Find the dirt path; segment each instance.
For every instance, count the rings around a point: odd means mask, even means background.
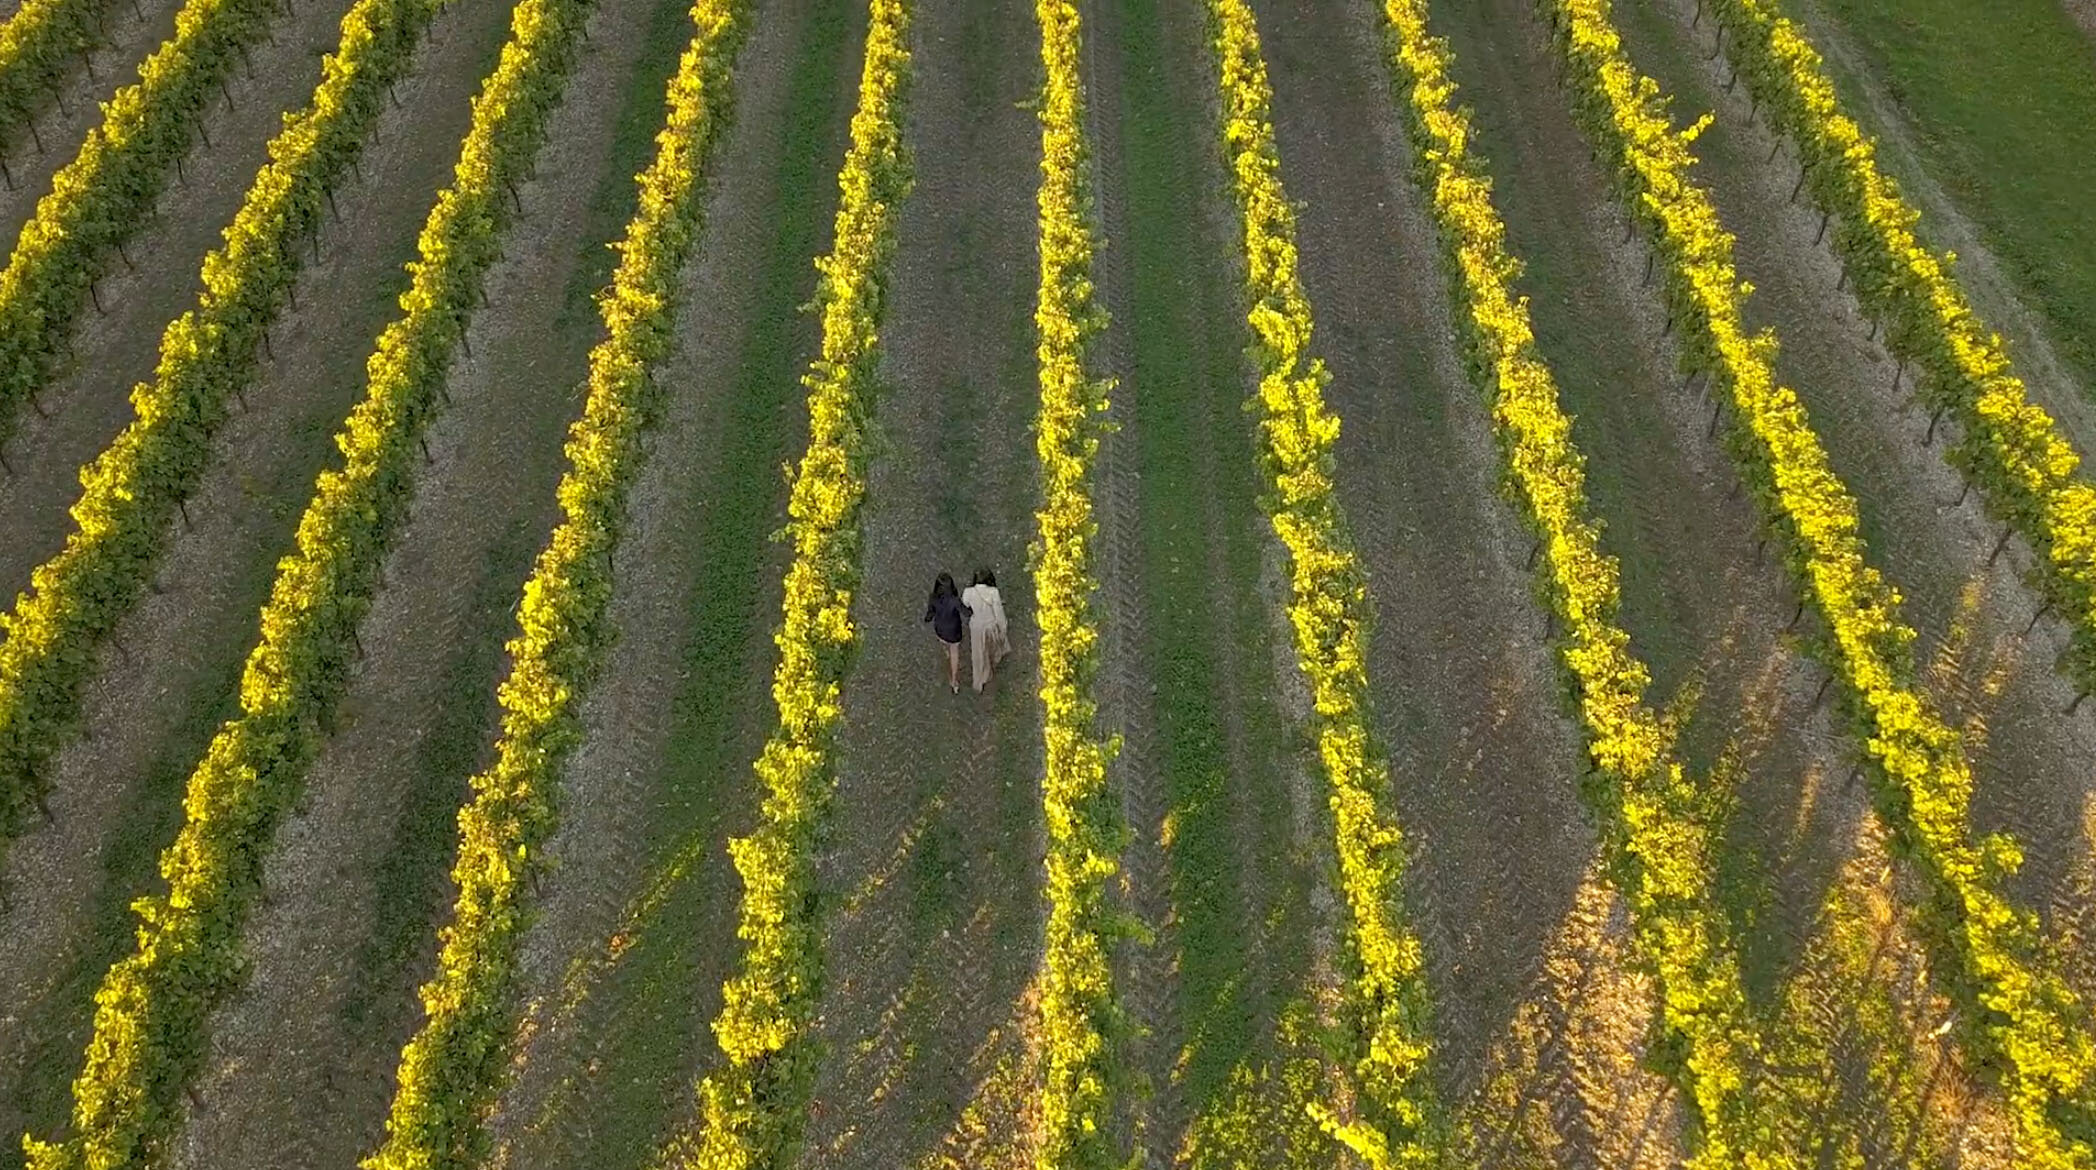
[[[0,473],[0,528],[10,535],[0,546],[0,596],[9,602],[28,585],[33,568],[60,550],[73,525],[67,510],[80,494],[78,471],[133,419],[129,391],[153,374],[165,325],[195,304],[202,260],[216,246],[266,157],[266,144],[282,128],[282,112],[303,107],[319,79],[321,57],[339,42],[339,22],[350,0],[295,0],[292,16],[278,19],[275,38],[251,49],[255,75],[236,68],[229,79],[234,105],[215,100],[202,120],[212,146],[195,145],[185,165],[187,182],[171,176],[153,217],[126,246],[134,269],[114,260],[98,291],[106,314],[84,305],[72,338],[74,360],[40,395],[46,419],[32,409],[21,412],[18,432],[7,444],[13,475]],[[5,238],[10,249],[20,225]]]
[[[1665,20],[1650,4],[1625,9],[1626,42],[1645,68],[1676,94],[1683,112],[1715,107],[1721,118],[1697,143],[1703,171],[1725,223],[1737,234],[1740,271],[1758,290],[1749,307],[1755,323],[1774,325],[1783,341],[1778,373],[1800,393],[1839,473],[1861,499],[1864,531],[1877,563],[1903,592],[1905,617],[1922,633],[1916,660],[1932,664],[1929,689],[1950,720],[1965,724],[1976,780],[1973,819],[1976,832],[2011,831],[2025,847],[2027,863],[2008,889],[2022,905],[2046,905],[2084,849],[2079,810],[2096,789],[2096,716],[2060,717],[2075,691],[2052,667],[2066,634],[2057,622],[2043,622],[2023,636],[2038,603],[2018,578],[2029,551],[2016,545],[1988,566],[2000,530],[1985,519],[1975,494],[1958,506],[1962,483],[1927,439],[1929,416],[1892,389],[1896,369],[1847,295],[1836,291],[1841,271],[1829,248],[1815,245],[1821,216],[1786,200],[1797,173],[1786,155],[1767,162],[1777,143],[1760,123],[1749,123],[1744,88],[1725,96],[1718,62],[1704,63],[1708,38],[1689,33],[1686,5]]]
[[[63,752],[54,784],[54,822],[31,831],[9,852],[7,880],[15,896],[5,924],[12,944],[0,956],[0,995],[12,1013],[0,1022],[0,1082],[7,1086],[0,1129],[51,1128],[62,1115],[89,1021],[90,994],[106,967],[131,944],[130,900],[156,881],[156,856],[180,824],[182,787],[213,731],[233,710],[231,698],[277,558],[287,546],[319,468],[336,457],[330,435],[362,388],[363,361],[393,305],[421,220],[450,171],[483,65],[504,34],[508,10],[498,2],[475,0],[440,19],[401,91],[403,106],[383,115],[378,140],[363,164],[364,178],[338,193],[343,220],[323,227],[322,262],[301,275],[301,311],[287,315],[257,384],[217,437],[213,462],[189,506],[194,528],[176,530],[158,577],[159,587],[117,631],[125,651],[104,650],[104,671],[85,694],[85,721],[98,733]],[[18,1165],[16,1144],[0,1142],[0,1166]]]
[[[118,0],[107,0],[105,22],[109,38],[90,52],[91,70],[81,69],[76,58],[70,76],[56,87],[56,97],[26,125],[7,129],[4,156],[13,186],[0,183],[0,246],[10,252],[37,201],[50,191],[53,174],[76,156],[89,130],[103,119],[100,105],[118,89],[137,80],[139,66],[150,53],[172,35],[181,0],[139,0],[137,7]],[[0,23],[11,18],[19,8],[19,0],[10,0],[0,7]],[[236,73],[236,82],[245,78],[244,71]]]
[[[365,659],[341,707],[336,732],[312,767],[302,807],[282,825],[266,876],[265,903],[249,925],[251,974],[245,989],[218,1015],[213,1056],[184,1136],[178,1167],[343,1166],[378,1143],[399,1048],[420,1015],[412,991],[431,965],[431,919],[450,894],[440,875],[449,863],[452,817],[493,726],[489,712],[516,590],[553,519],[561,437],[576,408],[585,355],[602,330],[586,296],[602,275],[593,265],[627,218],[606,191],[629,180],[660,117],[662,89],[683,9],[671,0],[608,0],[590,18],[587,41],[550,122],[535,179],[519,187],[522,207],[467,335],[475,359],[455,365],[448,384],[452,404],[433,420],[412,511],[386,565],[387,582],[361,629]],[[630,104],[648,128],[637,135],[620,132]]]
[[[1133,907],[1158,935],[1154,945],[1127,947],[1120,966],[1127,1008],[1142,1030],[1129,1055],[1152,1091],[1130,1101],[1136,1145],[1154,1165],[1324,1164],[1331,1146],[1301,1123],[1305,1097],[1320,1092],[1320,1061],[1306,1052],[1297,1026],[1315,1018],[1323,924],[1315,904],[1330,834],[1301,726],[1303,687],[1280,616],[1287,581],[1282,553],[1256,503],[1261,477],[1249,418],[1239,239],[1218,140],[1216,84],[1202,5],[1189,0],[1089,6],[1088,73],[1105,242],[1099,274],[1103,303],[1113,317],[1100,354],[1119,385],[1111,396],[1116,427],[1101,444],[1102,710],[1124,743],[1109,775],[1122,794],[1134,836],[1124,858]]]
[[[1401,819],[1415,839],[1414,894],[1434,981],[1443,1080],[1473,1136],[1467,1155],[1488,1165],[1656,1165],[1677,1154],[1674,1107],[1665,1085],[1635,1063],[1653,993],[1632,971],[1619,903],[1591,871],[1596,842],[1577,795],[1577,734],[1559,713],[1558,687],[1524,572],[1527,539],[1495,494],[1499,457],[1481,399],[1461,364],[1435,230],[1413,185],[1411,151],[1397,118],[1368,7],[1329,0],[1278,0],[1263,10],[1276,82],[1277,135],[1294,197],[1306,201],[1300,230],[1306,278],[1334,379],[1328,394],[1345,423],[1338,453],[1341,490],[1380,613],[1371,666],[1382,729],[1392,749]]]
[[[657,374],[672,393],[632,499],[632,526],[619,552],[611,612],[621,642],[585,713],[586,740],[570,765],[542,918],[527,938],[523,972],[530,1017],[514,1083],[495,1118],[499,1167],[641,1170],[670,1127],[689,1120],[695,1070],[717,1052],[709,1030],[731,962],[739,883],[723,843],[754,822],[756,785],[750,768],[775,715],[767,688],[787,547],[766,540],[785,520],[781,464],[807,432],[799,373],[819,344],[818,320],[796,309],[813,294],[811,258],[825,246],[863,39],[864,7],[786,0],[763,5],[736,69],[736,122],[721,145],[700,246],[689,271],[677,335],[685,340]]]
[[[863,641],[847,685],[832,843],[822,866],[828,974],[819,1038],[828,1055],[818,1076],[806,1166],[889,1168],[917,1164],[957,1121],[974,1093],[969,1057],[1016,1014],[1040,952],[1040,743],[1035,667],[1038,645],[1026,551],[1037,487],[1030,426],[1036,401],[1031,320],[1036,276],[1034,181],[1038,163],[1037,126],[1025,103],[1036,91],[1038,40],[1027,4],[924,0],[914,16],[914,76],[907,138],[914,157],[916,185],[901,214],[884,338],[886,349],[856,622]],[[925,595],[941,569],[965,582],[978,565],[996,569],[1015,650],[983,695],[969,689],[948,693],[944,660],[922,619]]]

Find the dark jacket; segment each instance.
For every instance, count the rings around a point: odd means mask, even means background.
[[[971,609],[962,603],[961,598],[957,595],[933,596],[928,605],[924,620],[933,623],[935,632],[941,640],[950,644],[957,644],[962,641],[966,618],[973,615]]]

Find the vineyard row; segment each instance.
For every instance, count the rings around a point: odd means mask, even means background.
[[[1080,9],[1069,0],[1036,0],[1046,84],[1038,108],[1043,153],[1038,197],[1040,270],[1037,310],[1040,403],[1035,435],[1043,485],[1033,565],[1042,641],[1040,691],[1044,714],[1047,913],[1041,975],[1042,1071],[1039,1165],[1104,1170],[1127,1160],[1115,1152],[1112,1136],[1116,1090],[1124,1077],[1113,1050],[1124,1032],[1109,950],[1122,929],[1107,897],[1128,835],[1117,796],[1108,785],[1107,766],[1118,745],[1099,737],[1092,683],[1099,659],[1095,611],[1093,469],[1111,384],[1087,372],[1088,343],[1107,323],[1093,296],[1094,236],[1090,219],[1091,156],[1084,132],[1085,110]]]
[[[27,1141],[30,1170],[144,1167],[181,1115],[181,1094],[205,1059],[209,1013],[238,983],[244,969],[240,930],[256,897],[275,828],[295,799],[348,680],[357,626],[377,584],[386,545],[406,514],[416,447],[508,221],[504,190],[526,172],[543,137],[545,116],[558,100],[588,8],[586,0],[522,0],[514,15],[512,39],[477,97],[452,186],[441,194],[423,230],[401,316],[387,327],[367,365],[367,393],[338,436],[344,467],[324,473],[297,530],[297,551],[282,561],[239,687],[240,714],[222,726],[186,786],[187,821],[160,861],[168,892],[139,901],[138,949],[111,968],[102,981],[83,1070],[74,1083],[73,1133],[61,1142]],[[350,27],[361,31],[330,71],[330,83],[377,82],[354,68],[366,52],[406,55],[428,11],[418,0],[403,14],[397,0],[361,0]],[[309,119],[286,130],[295,139],[320,131]]]
[[[902,126],[911,62],[908,46],[910,0],[870,0],[870,21],[850,143],[839,177],[840,198],[831,253],[817,261],[823,349],[803,379],[808,389],[809,443],[791,483],[786,537],[795,552],[786,574],[773,689],[779,720],[754,767],[766,795],[756,831],[729,844],[744,885],[738,934],[745,945],[739,970],[724,986],[724,1004],[713,1026],[726,1061],[700,1081],[698,1132],[674,1138],[667,1163],[706,1170],[757,1170],[791,1164],[804,1136],[814,1072],[813,1028],[823,982],[815,872],[816,850],[835,788],[834,742],[841,715],[841,687],[857,642],[850,612],[860,574],[860,520],[881,349],[878,338],[899,204],[911,186]]]
[[[1916,633],[1898,617],[1898,595],[1867,562],[1854,497],[1836,475],[1800,401],[1773,374],[1777,341],[1772,333],[1749,334],[1742,318],[1748,289],[1735,273],[1732,236],[1723,229],[1707,192],[1691,179],[1691,142],[1709,119],[1679,133],[1671,127],[1658,83],[1636,73],[1611,22],[1609,0],[1547,0],[1579,121],[1618,172],[1618,191],[1628,209],[1645,224],[1660,257],[1672,322],[1684,330],[1684,362],[1732,400],[1734,420],[1727,442],[1803,596],[1824,621],[1825,633],[1807,642],[1837,679],[1896,851],[1916,864],[1930,892],[1924,914],[1955,990],[1971,1009],[1965,1034],[1984,1061],[1997,1067],[2026,1165],[2050,1170],[2096,1166],[2090,1135],[2096,1118],[2096,1047],[2085,1006],[2043,956],[2035,916],[2008,903],[1998,887],[2022,860],[2015,842],[1999,834],[1974,842],[1969,817],[1972,775],[1959,734],[1929,709],[1912,681],[1911,649]]]
[[[154,573],[173,519],[211,459],[211,437],[256,372],[257,354],[280,307],[293,297],[305,242],[318,228],[335,184],[352,168],[381,111],[390,85],[404,73],[441,0],[360,0],[343,18],[342,35],[306,108],[287,118],[218,248],[203,262],[198,303],[165,328],[154,379],[133,389],[134,420],[81,472],[82,494],[71,508],[74,527],[61,551],[34,571],[31,587],[0,622],[0,849],[46,797],[53,757],[77,729],[82,688],[94,670],[97,646],[134,607]],[[24,235],[73,231],[61,220],[40,218],[57,201],[85,199],[97,224],[136,218],[89,187],[70,195],[63,179]],[[35,269],[30,248],[17,250],[6,281]],[[0,324],[8,345],[34,332]],[[124,125],[120,105],[113,102],[110,125]]]
[[[1359,1115],[1348,1119],[1317,1105],[1318,1119],[1332,1134],[1377,1168],[1435,1165],[1446,1123],[1432,1082],[1429,999],[1421,944],[1402,907],[1405,851],[1400,831],[1388,811],[1390,781],[1387,759],[1372,734],[1367,681],[1368,601],[1365,577],[1355,557],[1336,495],[1332,449],[1341,425],[1322,397],[1330,372],[1309,352],[1314,320],[1299,275],[1294,208],[1283,189],[1270,112],[1271,93],[1253,14],[1247,0],[1208,0],[1222,103],[1222,141],[1243,230],[1248,321],[1260,377],[1257,391],[1259,451],[1269,488],[1262,501],[1289,556],[1290,597],[1288,617],[1316,713],[1314,731],[1332,810],[1349,966],[1344,994],[1349,1035],[1345,1046]]]

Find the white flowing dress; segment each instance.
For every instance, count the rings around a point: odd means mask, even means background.
[[[972,612],[970,624],[974,689],[980,691],[988,681],[992,666],[1010,653],[1008,626],[999,591],[993,586],[976,583],[963,592],[962,601]]]

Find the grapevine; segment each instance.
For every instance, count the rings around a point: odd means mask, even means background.
[[[1796,395],[1774,378],[1775,335],[1747,333],[1741,305],[1751,290],[1735,274],[1732,237],[1721,226],[1707,192],[1692,181],[1690,144],[1709,119],[1679,133],[1670,125],[1657,83],[1635,72],[1610,21],[1608,0],[1549,0],[1579,119],[1617,170],[1619,194],[1650,232],[1662,257],[1670,312],[1686,334],[1684,362],[1729,396],[1736,411],[1728,442],[1825,634],[1809,643],[1840,682],[1837,691],[1866,753],[1879,809],[1898,852],[1916,865],[1930,892],[1927,916],[1959,997],[1972,1008],[1965,1035],[1998,1071],[2026,1165],[2053,1170],[2096,1167],[2096,1046],[2085,1007],[2044,956],[2034,914],[2008,904],[1998,886],[2022,861],[2017,843],[2000,833],[1975,842],[1968,817],[1973,776],[1958,733],[1931,711],[1913,684],[1910,648],[1916,633],[1898,618],[1898,595],[1867,562],[1854,497],[1835,475]]]
[[[338,436],[345,466],[324,473],[298,529],[296,551],[282,562],[240,685],[240,714],[222,726],[187,784],[185,825],[160,862],[168,893],[139,900],[138,950],[112,967],[102,981],[83,1070],[74,1082],[73,1136],[57,1143],[25,1139],[30,1170],[108,1170],[149,1165],[181,1116],[179,1097],[203,1061],[210,1008],[238,983],[242,971],[241,926],[262,882],[261,866],[276,826],[293,801],[347,680],[357,625],[374,591],[386,544],[406,512],[413,453],[506,221],[504,188],[526,170],[542,136],[544,113],[556,102],[587,10],[586,0],[523,0],[516,10],[513,37],[477,99],[453,185],[441,194],[423,230],[401,316],[387,327],[367,365],[367,393]],[[353,25],[368,31],[390,0],[361,0]],[[407,55],[412,39],[376,43]],[[344,56],[355,62],[367,42],[361,37]]]
[[[1088,340],[1105,327],[1105,314],[1093,301],[1089,150],[1083,131],[1085,106],[1079,11],[1071,0],[1036,0],[1046,81],[1038,111],[1043,139],[1039,195],[1040,277],[1037,310],[1040,404],[1036,443],[1042,471],[1042,499],[1033,556],[1041,627],[1041,694],[1044,711],[1047,911],[1041,996],[1044,1066],[1041,1143],[1034,1160],[1044,1170],[1100,1170],[1123,1163],[1111,1144],[1112,1106],[1118,1075],[1112,1050],[1121,1022],[1108,948],[1119,929],[1106,897],[1127,832],[1105,774],[1116,745],[1098,737],[1091,683],[1096,670],[1098,634],[1091,603],[1098,584],[1092,570],[1092,471],[1110,384],[1086,374]]]
[[[699,1133],[678,1137],[667,1154],[670,1164],[702,1170],[780,1170],[794,1163],[807,1118],[815,1053],[810,1035],[823,982],[814,874],[817,845],[835,786],[834,739],[841,712],[840,690],[857,640],[850,612],[859,576],[860,511],[866,493],[867,426],[873,412],[880,355],[878,336],[898,206],[911,184],[901,125],[909,76],[910,0],[870,0],[869,28],[850,145],[839,177],[840,199],[832,251],[818,262],[823,351],[806,375],[811,436],[791,486],[786,536],[795,552],[786,577],[773,692],[780,718],[754,768],[766,794],[756,832],[730,842],[730,852],[745,885],[738,934],[745,944],[740,971],[725,984],[723,1008],[712,1026],[727,1062],[699,1083]]]
[[[639,208],[617,248],[621,260],[599,305],[607,335],[590,353],[586,404],[565,445],[569,466],[556,493],[563,513],[523,588],[519,633],[507,645],[513,666],[498,692],[503,727],[493,766],[473,779],[474,799],[460,816],[460,851],[452,874],[459,889],[452,922],[443,930],[437,976],[421,990],[426,1020],[403,1051],[385,1145],[362,1164],[370,1170],[477,1166],[489,1153],[484,1118],[501,1081],[508,1038],[514,1028],[511,999],[519,940],[527,922],[525,890],[543,863],[542,846],[553,829],[559,769],[580,738],[579,709],[613,636],[606,614],[611,592],[611,559],[623,529],[626,494],[641,458],[640,438],[657,416],[660,394],[648,372],[670,345],[681,270],[701,227],[700,189],[708,160],[729,113],[731,70],[745,34],[747,0],[697,0],[691,12],[696,30],[669,85],[667,118],[651,165],[638,177]]]
[[[1335,493],[1332,449],[1341,421],[1326,408],[1321,390],[1330,376],[1321,360],[1308,357],[1314,319],[1298,275],[1294,209],[1283,190],[1269,109],[1271,94],[1253,15],[1245,0],[1209,0],[1222,101],[1222,138],[1243,227],[1250,328],[1260,376],[1257,398],[1261,457],[1272,486],[1264,502],[1290,558],[1291,599],[1288,611],[1301,668],[1312,687],[1320,761],[1330,792],[1351,968],[1346,994],[1353,1032],[1349,1048],[1360,1116],[1350,1121],[1319,1105],[1318,1118],[1334,1135],[1377,1168],[1436,1166],[1444,1146],[1446,1121],[1432,1083],[1428,991],[1420,942],[1401,907],[1405,854],[1399,829],[1387,812],[1388,762],[1371,733],[1367,682],[1368,596]]]

